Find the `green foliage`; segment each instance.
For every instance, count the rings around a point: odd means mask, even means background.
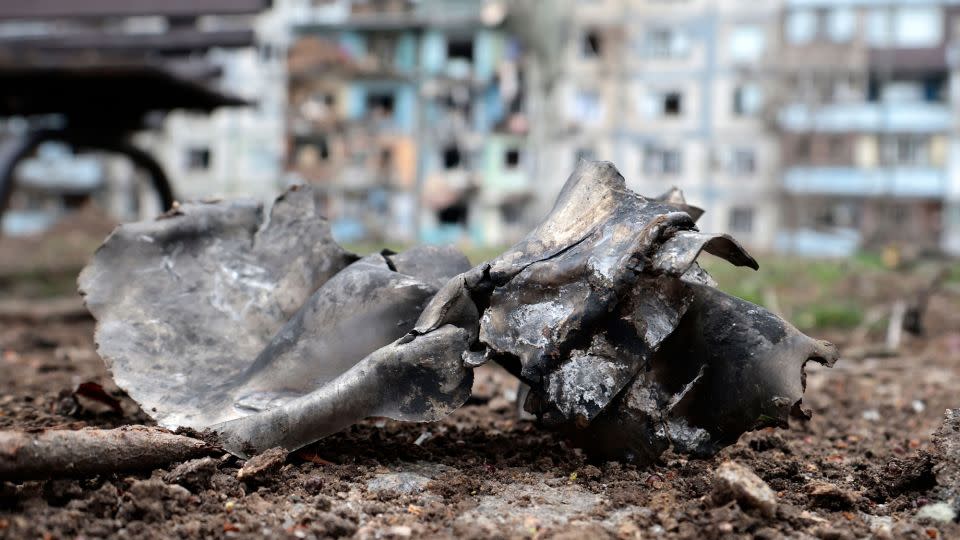
[[[793,317],[793,322],[801,329],[820,329],[824,328],[843,329],[849,329],[857,327],[863,320],[864,314],[861,308],[851,303],[837,302],[808,306],[800,309]]]

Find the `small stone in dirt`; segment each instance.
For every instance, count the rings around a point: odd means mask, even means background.
[[[813,505],[819,507],[834,510],[844,510],[849,509],[854,506],[857,500],[857,496],[853,493],[846,491],[831,483],[820,481],[814,481],[806,485],[806,490]]]
[[[954,521],[957,517],[957,513],[951,505],[945,502],[935,502],[937,503],[928,504],[920,508],[915,516],[917,520],[928,520],[946,523]]]
[[[741,506],[759,509],[764,516],[773,517],[776,513],[777,505],[776,494],[766,483],[748,468],[735,462],[727,461],[720,465],[714,474],[712,498],[715,504],[720,505],[732,501],[737,501]]]
[[[237,479],[248,482],[265,482],[280,469],[286,460],[288,455],[288,451],[279,447],[274,447],[248,460],[237,473]]]
[[[411,537],[412,533],[411,527],[407,526],[394,526],[387,530],[387,536],[390,537],[403,538],[407,538]]]
[[[372,492],[399,495],[409,495],[421,492],[425,490],[427,486],[432,480],[425,476],[411,472],[394,472],[379,475],[367,482],[367,489]]]
[[[218,461],[210,457],[203,458],[190,460],[180,464],[171,471],[164,475],[164,480],[169,483],[177,484],[197,492],[210,486],[212,476],[217,472]]]

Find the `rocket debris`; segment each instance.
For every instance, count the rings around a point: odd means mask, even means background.
[[[804,365],[809,359],[829,366],[837,359],[834,345],[807,337],[769,311],[719,291],[696,261],[702,250],[738,265],[758,269],[757,263],[731,236],[698,232],[694,221],[703,211],[686,203],[677,189],[652,200],[631,192],[612,163],[583,161],[565,184],[551,213],[528,236],[499,257],[473,268],[456,248],[418,247],[396,255],[388,251],[360,258],[334,243],[327,223],[318,213],[317,194],[307,187],[293,188],[279,198],[266,221],[259,205],[231,202],[185,204],[155,221],[121,225],[108,238],[78,280],[88,307],[98,320],[97,347],[120,386],[163,426],[215,430],[229,450],[241,456],[279,446],[291,451],[373,415],[417,422],[436,421],[462,405],[470,395],[474,366],[496,361],[528,385],[524,406],[546,426],[561,430],[598,455],[650,460],[670,447],[696,455],[711,455],[749,430],[786,424],[790,416],[803,415]]]

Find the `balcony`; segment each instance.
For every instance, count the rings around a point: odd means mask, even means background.
[[[786,106],[778,112],[778,122],[781,128],[787,131],[800,132],[812,131],[842,133],[867,132],[921,133],[944,132],[951,130],[953,120],[949,106],[942,103],[920,102],[906,103],[866,103],[830,104],[811,107],[804,104],[792,104]]]
[[[872,197],[885,196],[915,198],[941,198],[947,195],[948,179],[945,170],[933,167],[900,167],[869,169],[850,167],[791,167],[784,173],[783,186],[788,192],[796,194]]]

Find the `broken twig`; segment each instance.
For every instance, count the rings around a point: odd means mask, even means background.
[[[25,480],[69,476],[86,476],[135,470],[147,470],[187,459],[204,456],[219,451],[216,447],[202,440],[175,434],[160,428],[141,426],[130,426],[116,429],[46,430],[38,432],[0,431],[0,480]]]

